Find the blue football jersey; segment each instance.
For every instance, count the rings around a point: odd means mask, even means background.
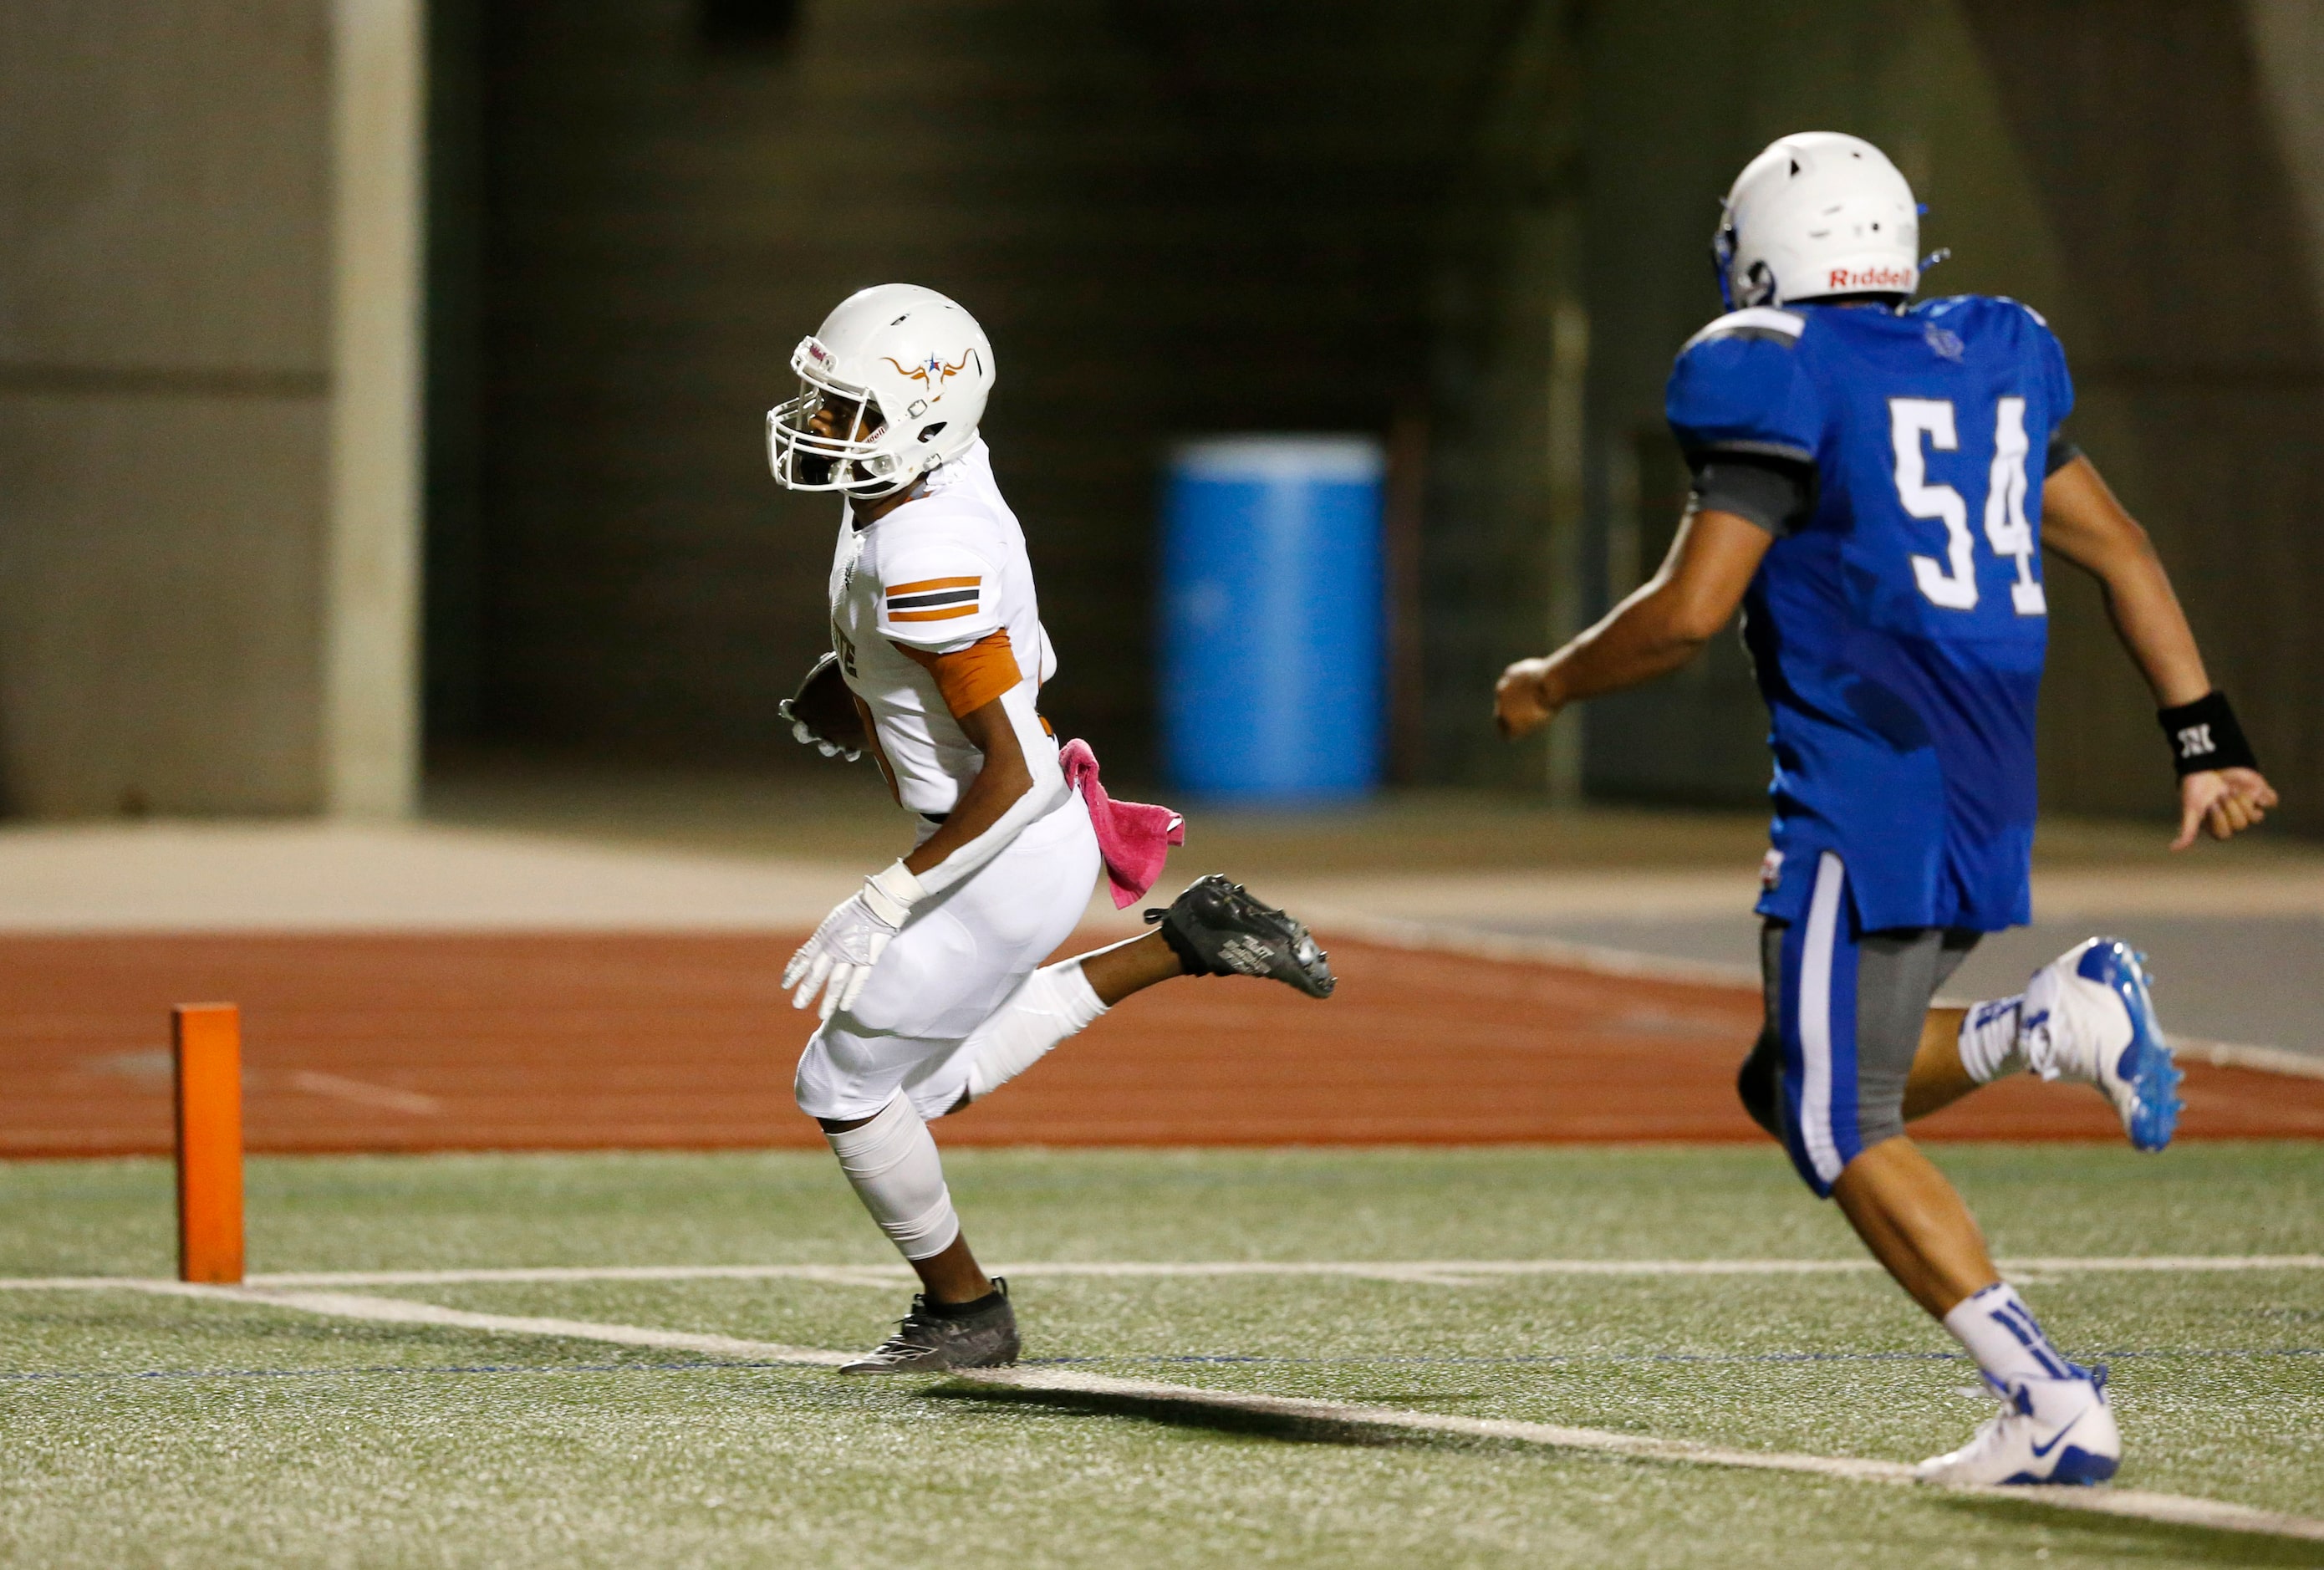
[[[2030,919],[2029,863],[2036,808],[2034,720],[2048,627],[2038,534],[2045,453],[2073,398],[2061,347],[2037,313],[2007,299],[1971,296],[1926,301],[1909,309],[1813,305],[1737,311],[1712,323],[1682,348],[1667,390],[1667,418],[1683,449],[1698,463],[1724,453],[1794,460],[1812,473],[1812,507],[1773,543],[1747,593],[1745,634],[1772,717],[1774,847],[1762,914],[1801,919],[1821,851],[1845,861],[1864,929],[1948,925],[1990,931]]]

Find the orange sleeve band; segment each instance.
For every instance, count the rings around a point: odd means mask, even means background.
[[[1017,686],[1023,679],[1006,629],[994,632],[964,650],[946,654],[936,654],[900,644],[895,645],[907,656],[931,672],[949,712],[957,719],[980,709]]]

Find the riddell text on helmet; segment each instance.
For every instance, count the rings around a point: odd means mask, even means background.
[[[1891,266],[1877,265],[1861,269],[1834,268],[1831,270],[1827,287],[1833,289],[1849,289],[1910,288],[1914,281],[1909,270]]]

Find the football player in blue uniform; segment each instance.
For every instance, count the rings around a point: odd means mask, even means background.
[[[1552,655],[1511,664],[1497,689],[1498,723],[1513,738],[1549,722],[1565,705],[1676,670],[1743,606],[1744,633],[1772,719],[1774,826],[1759,903],[1766,1021],[1738,1088],[1817,1195],[1834,1198],[1879,1262],[1974,1356],[2002,1408],[1964,1448],[1922,1464],[1921,1476],[1941,1482],[2097,1482],[2114,1473],[2121,1447],[2103,1376],[2065,1359],[1991,1262],[1975,1219],[1904,1124],[2009,1071],[2092,1083],[2109,1097],[2138,1149],[2161,1150],[2174,1131],[2178,1076],[2156,1020],[2140,957],[2116,938],[2091,938],[2035,974],[2020,997],[1936,1010],[1932,998],[1982,934],[2030,920],[2029,865],[2036,811],[2034,714],[2047,633],[2043,549],[2098,577],[2121,641],[2153,689],[2180,779],[2179,848],[2250,827],[2276,799],[2201,658],[2150,540],[2061,429],[2074,397],[2061,348],[2039,314],[2008,299],[1969,296],[1910,303],[1919,281],[1917,206],[1906,181],[1877,148],[1849,135],[1784,136],[1748,165],[1730,189],[1713,253],[1729,310],[1683,346],[1667,389],[1667,416],[1695,476],[1691,508],[1659,572],[1600,622]]]

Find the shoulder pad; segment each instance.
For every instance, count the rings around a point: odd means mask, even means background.
[[[1788,346],[1795,344],[1806,327],[1806,319],[1797,313],[1770,307],[1753,307],[1731,312],[1710,323],[1689,339],[1680,351],[1682,355],[1702,343],[1718,338],[1738,337],[1747,340],[1771,340]]]

